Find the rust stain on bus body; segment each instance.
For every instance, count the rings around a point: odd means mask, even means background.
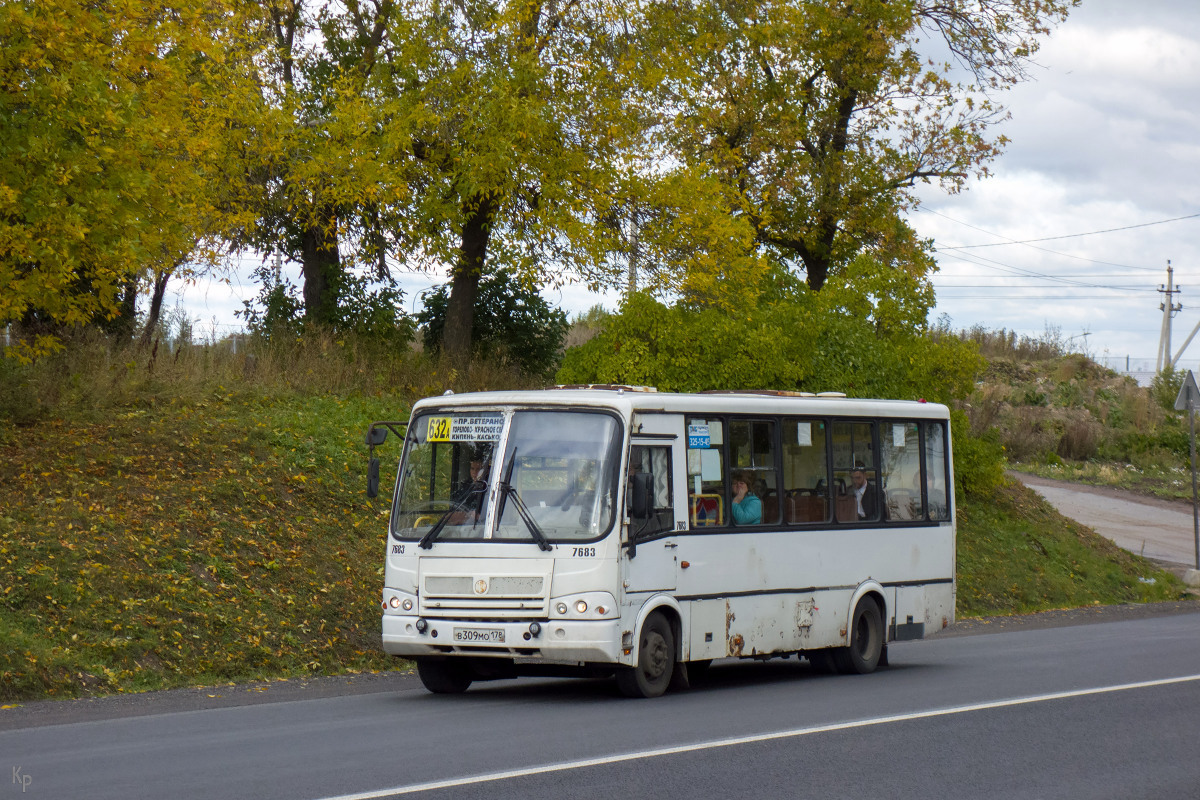
[[[726,631],[727,655],[733,657],[741,657],[744,644],[744,638],[739,634],[732,633],[732,624],[736,620],[736,616],[731,607],[730,601],[726,598]]]

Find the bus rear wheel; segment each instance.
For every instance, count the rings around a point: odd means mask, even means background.
[[[417,671],[422,683],[428,691],[438,694],[457,694],[465,692],[473,682],[474,673],[468,664],[449,659],[423,659],[417,659]]]
[[[857,605],[851,619],[849,646],[835,649],[833,655],[838,671],[844,674],[867,674],[873,672],[879,664],[884,646],[882,617],[877,603],[869,597],[863,597]]]
[[[619,670],[616,675],[617,684],[621,692],[628,697],[655,697],[663,695],[670,684],[675,668],[675,640],[670,624],[662,614],[653,611],[646,619],[639,635],[638,662],[636,666]]]

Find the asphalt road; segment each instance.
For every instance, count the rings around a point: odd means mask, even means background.
[[[1200,612],[1118,622],[943,637],[891,645],[892,666],[869,676],[822,676],[798,661],[716,663],[703,687],[653,700],[620,699],[610,681],[531,680],[478,684],[463,696],[432,696],[408,676],[391,676],[366,693],[190,711],[139,709],[135,715],[63,723],[63,716],[0,712],[0,798],[6,797],[83,798],[359,798],[410,795],[441,798],[685,797],[693,800],[749,796],[923,798],[1196,798],[1199,786]]]
[[[1190,503],[1167,501],[1118,490],[1078,485],[1015,473],[1011,473],[1045,498],[1063,515],[1087,525],[1122,548],[1152,559],[1197,568],[1193,511]]]

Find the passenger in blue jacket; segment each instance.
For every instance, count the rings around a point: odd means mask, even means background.
[[[731,507],[732,518],[735,525],[745,525],[762,524],[762,502],[750,489],[753,479],[747,472],[735,472],[732,477],[731,487],[733,492],[733,501]]]

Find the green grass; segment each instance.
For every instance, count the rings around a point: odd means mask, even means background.
[[[1014,483],[1000,489],[992,499],[960,506],[958,520],[958,578],[957,613],[964,617],[1024,613],[1057,608],[1074,608],[1088,605],[1150,602],[1181,599],[1185,589],[1175,576],[1156,568],[1153,563],[1121,549],[1094,531],[1058,514],[1045,500],[1028,488]]]
[[[378,646],[378,601],[387,494],[374,502],[365,497],[363,432],[372,418],[402,416],[407,410],[360,398],[297,397],[272,399],[228,394],[197,404],[174,404],[123,412],[97,422],[50,421],[6,435],[0,460],[0,624],[7,648],[0,656],[0,698],[74,694],[81,690],[129,691],[270,677],[388,668]]]

